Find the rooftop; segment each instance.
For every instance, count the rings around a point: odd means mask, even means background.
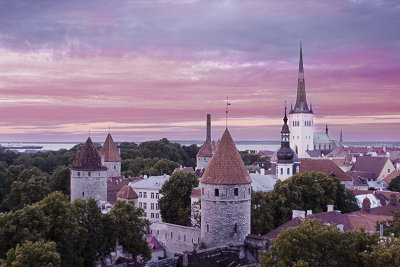
[[[326,174],[326,175],[338,178],[341,181],[352,181],[352,179],[339,167],[332,161],[328,159],[300,159],[301,164],[300,165],[300,171],[301,173],[308,172],[320,172]]]
[[[145,189],[156,190],[160,190],[165,182],[169,179],[170,176],[168,175],[164,175],[160,176],[151,176],[140,181],[133,183],[129,183],[130,186],[135,189]]]
[[[104,165],[103,167],[101,161],[101,157],[99,154],[90,137],[89,137],[81,149],[79,153],[72,164],[71,169],[74,170],[96,171],[108,170],[107,169]]]
[[[130,185],[125,185],[120,189],[122,190],[118,191],[117,196],[118,198],[129,199],[137,199],[138,197],[137,193],[134,190]]]
[[[101,149],[100,154],[102,156],[104,156],[104,161],[107,162],[120,162],[121,160],[118,149],[113,140],[111,134],[108,134],[103,146]]]

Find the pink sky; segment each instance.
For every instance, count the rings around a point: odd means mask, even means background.
[[[296,93],[299,41],[303,41],[303,50],[307,99],[313,105],[317,130],[323,130],[325,123],[329,124],[331,137],[337,138],[342,128],[345,141],[380,140],[400,141],[400,37],[396,26],[400,24],[400,5],[395,1],[349,1],[283,1],[187,0],[123,1],[117,6],[108,0],[63,2],[43,0],[32,2],[27,0],[0,2],[0,141],[83,141],[90,130],[95,140],[103,141],[110,125],[115,141],[142,141],[166,137],[170,139],[205,139],[205,114],[212,113],[213,137],[218,140],[225,126],[225,100],[228,95],[230,100],[229,127],[235,140],[279,140],[284,102],[294,102]]]

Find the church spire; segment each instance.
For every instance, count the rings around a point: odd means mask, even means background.
[[[303,60],[302,51],[302,45],[300,42],[300,52],[299,67],[298,76],[297,95],[295,107],[293,111],[295,113],[311,113],[313,112],[309,110],[306,99],[305,83],[304,76]]]

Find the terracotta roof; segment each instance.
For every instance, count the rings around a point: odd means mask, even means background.
[[[332,176],[337,178],[341,181],[352,181],[352,179],[338,166],[332,161],[328,159],[300,159],[300,171],[301,173],[308,172],[320,172],[325,174],[329,176]]]
[[[113,140],[111,134],[108,134],[100,153],[101,156],[104,156],[104,161],[107,162],[120,162],[121,160],[118,149]]]
[[[355,212],[347,214],[346,214],[348,218],[353,229],[357,231],[358,230],[362,227],[367,231],[376,231],[377,222],[380,221],[392,220],[394,216],[386,216],[373,214],[362,212]],[[369,209],[372,210],[377,209],[375,208],[373,209]]]
[[[193,189],[192,190],[191,197],[200,197],[201,195],[201,189],[199,188],[195,188]]]
[[[381,157],[363,156],[359,156],[353,166],[351,170],[351,171],[355,171],[369,173],[373,174],[373,179],[376,180],[379,175],[384,167],[386,163],[389,159],[386,157]]]
[[[90,137],[89,137],[86,142],[81,149],[78,155],[74,161],[71,167],[72,170],[83,170],[90,171],[103,170],[107,170],[107,168],[101,164],[101,158]]]
[[[251,183],[251,179],[247,170],[240,155],[228,130],[226,129],[219,143],[215,153],[212,158],[207,167],[202,177],[201,182],[208,184],[247,184]]]
[[[129,199],[137,199],[138,197],[137,193],[135,191],[132,187],[128,185],[124,185],[121,189],[122,190],[118,191],[117,196],[118,198]]]
[[[112,177],[108,178],[107,183],[107,202],[114,204],[117,200],[117,194],[121,188],[125,185],[129,184],[131,182],[133,183],[145,179],[142,177],[130,177],[126,178],[119,176],[121,177]]]
[[[384,182],[389,185],[389,184],[392,180],[393,179],[397,177],[398,176],[400,176],[400,172],[399,170],[395,170],[383,179]]]
[[[195,173],[194,169],[192,168],[194,167],[177,167],[179,168],[175,168],[172,174],[178,171],[182,171],[186,173]]]
[[[318,218],[322,223],[326,223],[339,225],[339,224],[343,225],[343,231],[348,231],[353,229],[347,216],[337,211],[329,211],[331,212],[326,212],[308,215],[307,218]]]
[[[212,154],[213,150],[210,141],[211,140],[206,139],[206,140],[202,146],[201,147],[197,155],[197,157],[212,157],[213,153]]]

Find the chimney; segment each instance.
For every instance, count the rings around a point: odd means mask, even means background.
[[[330,212],[334,211],[334,205],[327,205],[327,212]]]
[[[312,215],[312,210],[307,210],[307,216]]]
[[[265,175],[265,169],[264,168],[260,168],[260,173],[261,175]]]
[[[207,140],[211,141],[211,115],[209,114],[207,114],[207,123],[206,138]]]
[[[301,219],[305,219],[305,211],[297,210],[292,210],[292,219],[297,218],[295,217],[299,217]]]

